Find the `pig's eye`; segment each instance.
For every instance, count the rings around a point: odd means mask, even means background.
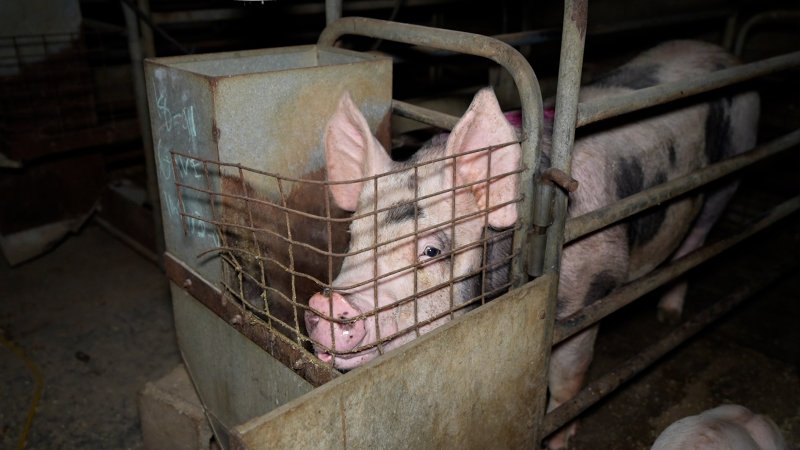
[[[425,256],[432,258],[437,256],[441,254],[441,250],[435,247],[428,245],[426,246],[425,246],[423,250],[422,255]]]

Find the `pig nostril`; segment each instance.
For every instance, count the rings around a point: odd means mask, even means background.
[[[316,327],[320,320],[320,318],[318,315],[311,312],[306,312],[305,317],[306,322],[308,327],[312,329]]]

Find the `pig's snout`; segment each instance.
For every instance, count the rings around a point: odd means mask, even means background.
[[[352,321],[346,321],[362,314],[354,307],[340,294],[333,292],[330,296],[320,293],[313,295],[309,301],[310,310],[305,312],[305,320],[309,336],[317,345],[317,356],[324,361],[330,361],[332,357],[325,349],[332,349],[335,353],[351,351],[366,337],[365,321],[363,319]],[[327,316],[340,321],[333,321],[326,319]]]

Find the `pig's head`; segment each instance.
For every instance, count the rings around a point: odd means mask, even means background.
[[[371,133],[366,121],[346,93],[325,129],[324,144],[331,194],[340,208],[354,212],[350,230],[351,242],[341,269],[329,288],[311,297],[305,320],[318,357],[340,369],[354,368],[450,320],[465,310],[466,304],[481,297],[481,283],[486,280],[487,247],[494,244],[484,238],[486,229],[507,229],[517,222],[518,173],[521,154],[515,130],[505,119],[492,90],[486,89],[478,93],[467,111],[450,134],[435,137],[406,162],[394,162]]]

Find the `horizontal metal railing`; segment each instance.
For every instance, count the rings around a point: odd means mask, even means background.
[[[750,297],[771,285],[797,268],[797,264],[779,271],[769,273],[758,282],[751,282],[738,287],[730,294],[689,319],[660,340],[644,349],[612,370],[590,383],[577,395],[546,415],[540,428],[542,436],[550,435],[596,402],[612,392],[624,383],[688,339]],[[797,208],[798,198],[794,198],[794,208]]]
[[[397,100],[392,100],[392,110],[396,115],[417,121],[429,125],[448,130],[452,130],[458,121],[458,117],[420,106]]]
[[[760,61],[724,69],[697,77],[666,84],[658,85],[611,97],[596,99],[578,104],[578,115],[577,126],[584,126],[605,119],[706,92],[740,82],[756,78],[800,65],[800,51],[770,58]]]
[[[565,244],[649,208],[660,204],[710,182],[745,168],[762,160],[800,144],[800,130],[796,130],[746,153],[719,162],[682,177],[670,181],[622,199],[607,207],[590,212],[568,220],[565,229]]]
[[[800,197],[795,197],[770,211],[763,218],[744,228],[741,232],[711,244],[707,245],[616,290],[607,296],[596,301],[570,316],[556,321],[553,336],[553,345],[557,344],[592,325],[612,313],[658,287],[676,278],[697,266],[759,232],[800,209]],[[799,130],[793,134],[800,134]]]

